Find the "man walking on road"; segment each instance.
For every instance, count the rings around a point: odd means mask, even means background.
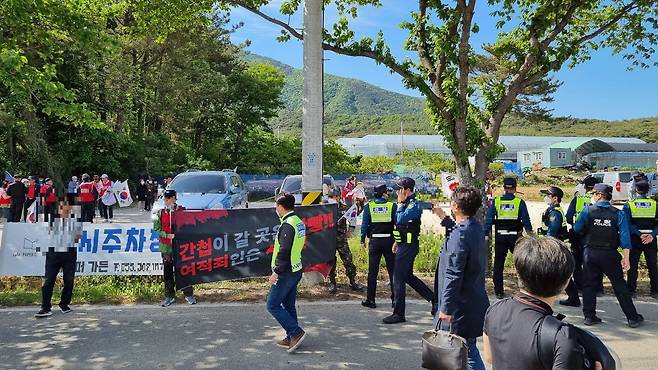
[[[524,229],[531,235],[533,231],[527,207],[525,201],[515,196],[516,192],[517,182],[516,178],[505,178],[503,182],[505,194],[494,199],[493,206],[488,208],[485,221],[485,235],[490,235],[492,227],[494,224],[496,229],[495,238],[495,247],[493,273],[493,281],[495,294],[497,299],[504,299],[503,269],[508,252],[513,253],[515,244]]]
[[[627,318],[629,327],[634,328],[639,327],[644,319],[642,315],[638,314],[632,300],[631,294],[623,278],[623,270],[628,270],[630,263],[629,259],[631,244],[627,217],[623,213],[611,205],[613,187],[600,183],[594,186],[593,204],[582,211],[574,227],[575,232],[584,235],[585,248],[584,253],[584,278],[583,301],[584,325],[591,325],[599,324],[603,321],[596,315],[596,289],[599,283],[599,274],[604,274],[609,278],[620,306]],[[618,249],[621,245],[623,249],[623,259],[619,254]]]
[[[368,274],[367,295],[366,300],[362,302],[363,307],[376,308],[375,297],[376,299],[377,279],[380,268],[381,258],[384,257],[388,273],[391,292],[391,299],[393,302],[393,275],[395,260],[395,255],[392,251],[392,247],[394,243],[393,234],[395,223],[394,217],[396,216],[397,212],[396,204],[389,201],[388,198],[390,190],[384,185],[380,185],[374,188],[375,199],[367,204],[364,209],[361,230],[361,245],[365,247],[366,236],[369,240],[368,247]]]
[[[413,274],[414,261],[419,251],[419,239],[422,210],[416,201],[414,192],[415,186],[415,181],[407,176],[398,180],[397,185],[398,191],[397,195],[398,199],[396,215],[396,225],[394,233],[395,243],[392,251],[396,253],[393,277],[394,293],[394,309],[393,314],[383,319],[384,324],[392,324],[405,322],[406,285],[408,284],[429,302],[434,302],[434,293],[425,283]]]
[[[288,354],[293,352],[301,345],[307,334],[299,325],[295,304],[296,304],[297,287],[302,277],[302,252],[306,239],[306,227],[302,220],[294,213],[295,199],[293,195],[285,193],[276,198],[276,212],[282,221],[276,237],[271,265],[272,273],[269,279],[271,286],[267,301],[267,310],[279,323],[286,330],[286,337],[276,343],[280,346],[287,348]]]
[[[636,197],[625,204],[623,210],[630,222],[629,226],[630,230],[632,247],[630,251],[630,268],[628,271],[627,285],[632,295],[636,293],[638,273],[638,267],[641,255],[644,254],[645,259],[650,280],[651,294],[652,298],[658,298],[658,281],[657,248],[656,236],[658,236],[658,209],[656,200],[647,197],[650,189],[650,184],[646,181],[640,181],[635,184]]]

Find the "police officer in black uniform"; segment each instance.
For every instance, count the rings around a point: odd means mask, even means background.
[[[584,325],[591,325],[599,324],[603,321],[596,316],[596,291],[599,281],[599,276],[602,272],[609,278],[618,301],[628,321],[628,326],[632,328],[638,327],[644,319],[642,315],[638,314],[632,300],[631,294],[624,280],[623,271],[629,268],[629,259],[631,244],[628,222],[625,214],[611,205],[613,187],[601,183],[594,186],[593,204],[583,209],[574,227],[574,232],[584,235],[584,280],[583,301]],[[621,245],[623,249],[623,259],[619,254],[618,249]]]
[[[413,266],[415,258],[419,251],[419,239],[422,210],[416,200],[414,191],[415,181],[407,176],[399,179],[396,186],[398,190],[397,198],[396,225],[393,233],[395,241],[392,252],[396,253],[393,277],[394,293],[394,310],[393,314],[383,319],[384,324],[392,324],[405,322],[405,312],[406,284],[408,284],[429,302],[434,302],[434,293],[425,283],[413,274]]]
[[[542,216],[543,227],[539,230],[539,234],[555,238],[565,242],[568,238],[568,232],[566,218],[560,204],[565,193],[558,187],[552,185],[549,189],[540,191],[545,195],[544,201],[549,206]],[[566,292],[568,296],[568,300],[561,300],[559,303],[567,306],[580,307],[581,303],[578,295],[578,291],[573,279],[571,278],[566,288]]]
[[[496,226],[495,243],[495,248],[493,272],[493,281],[495,293],[498,299],[504,299],[504,294],[503,273],[505,261],[508,252],[513,253],[515,244],[524,229],[531,235],[533,231],[526,203],[522,199],[515,197],[517,182],[515,178],[505,178],[503,182],[505,194],[494,199],[493,203],[488,209],[485,221],[485,235],[490,235],[492,226]]]
[[[630,269],[628,270],[627,283],[631,294],[635,295],[637,286],[638,271],[638,267],[641,255],[644,254],[650,280],[651,294],[652,298],[658,298],[658,264],[657,266],[658,255],[656,238],[658,235],[658,206],[657,201],[648,197],[650,186],[647,181],[638,181],[635,185],[636,197],[625,204],[623,210],[630,222],[630,229],[632,248],[630,252]]]
[[[394,243],[393,234],[397,208],[396,204],[388,200],[390,189],[384,184],[374,188],[375,199],[369,202],[365,207],[362,215],[361,236],[361,244],[365,247],[366,236],[369,240],[368,249],[368,274],[367,297],[362,303],[363,307],[376,308],[375,298],[376,298],[377,279],[380,267],[381,258],[384,257],[388,273],[391,292],[391,299],[393,302],[393,275],[395,259],[395,255],[392,251],[392,247]]]

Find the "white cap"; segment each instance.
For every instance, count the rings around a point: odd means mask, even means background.
[[[78,177],[76,176],[72,176],[72,180],[77,181],[78,179]]]
[[[108,175],[107,174],[103,174],[102,173],[101,178],[108,178]]]

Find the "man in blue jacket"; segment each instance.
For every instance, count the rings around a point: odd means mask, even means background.
[[[485,368],[477,347],[477,337],[482,336],[485,314],[489,306],[489,302],[485,287],[485,271],[486,261],[485,236],[482,225],[473,217],[482,205],[482,199],[479,191],[472,187],[458,187],[452,195],[451,210],[455,217],[454,221],[438,207],[434,207],[434,213],[442,219],[442,225],[446,227],[447,240],[443,247],[438,261],[435,279],[438,313],[435,319],[435,324],[444,330],[452,329],[452,332],[466,339],[468,347],[468,370],[484,370]]]
[[[414,191],[415,181],[407,176],[399,179],[396,186],[398,190],[397,196],[396,225],[393,234],[396,242],[393,246],[393,251],[396,255],[393,275],[394,295],[394,310],[393,314],[383,319],[384,324],[392,324],[405,322],[405,312],[406,284],[408,284],[429,302],[433,302],[435,293],[421,280],[413,274],[414,261],[419,251],[419,239],[422,210],[416,200]]]
[[[393,234],[395,223],[394,218],[397,212],[397,207],[395,203],[388,201],[389,190],[386,185],[381,185],[374,188],[375,199],[367,204],[363,212],[361,230],[361,245],[365,246],[366,237],[369,237],[368,254],[368,278],[367,295],[366,300],[362,302],[363,307],[376,308],[375,297],[376,297],[377,279],[380,267],[381,258],[384,257],[388,273],[391,292],[391,299],[393,302],[393,275],[395,259],[395,255],[392,251],[392,247],[394,243]]]
[[[627,318],[629,327],[634,328],[640,326],[644,319],[642,315],[638,314],[623,276],[623,270],[628,270],[630,264],[629,260],[631,244],[628,221],[624,214],[610,204],[612,197],[613,190],[611,186],[600,183],[594,186],[593,204],[583,209],[574,227],[574,232],[584,235],[584,263],[583,268],[584,276],[583,301],[584,325],[591,325],[599,324],[603,321],[596,315],[596,291],[599,281],[599,274],[604,274],[609,278],[620,306]],[[620,246],[623,250],[623,259],[617,250]]]

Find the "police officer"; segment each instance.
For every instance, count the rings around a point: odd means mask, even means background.
[[[584,263],[583,268],[584,274],[583,301],[584,325],[593,325],[603,322],[596,315],[596,289],[599,282],[599,276],[602,272],[609,278],[620,306],[627,318],[629,327],[634,328],[638,327],[644,319],[636,310],[630,293],[623,277],[623,269],[628,269],[631,244],[627,219],[623,213],[611,205],[613,187],[601,183],[594,186],[593,204],[583,209],[574,227],[575,232],[584,235]],[[620,245],[623,249],[623,259],[619,254],[617,250]]]
[[[540,234],[558,239],[564,242],[568,237],[568,232],[566,218],[560,204],[565,193],[558,187],[552,186],[547,189],[540,192],[545,195],[544,201],[549,206],[542,216],[542,222],[543,226],[540,230]],[[566,292],[568,296],[568,300],[561,300],[559,303],[567,306],[580,307],[581,303],[578,295],[578,291],[573,279],[571,278],[566,288]]]
[[[573,279],[579,291],[582,290],[583,243],[581,236],[574,232],[573,231],[573,227],[583,209],[591,203],[592,194],[594,186],[600,182],[598,179],[589,175],[582,180],[582,183],[586,193],[578,193],[571,201],[567,210],[566,217],[566,221],[572,228],[572,232],[570,236],[571,248],[575,264]],[[603,290],[601,285],[599,291]]]
[[[394,299],[394,307],[393,314],[383,319],[384,324],[392,324],[405,322],[405,310],[406,284],[408,284],[430,303],[434,301],[434,293],[427,285],[413,274],[413,266],[415,258],[419,251],[419,239],[422,211],[415,198],[415,181],[408,177],[402,177],[398,181],[396,186],[398,190],[397,197],[396,223],[394,233],[395,244],[392,249],[396,255],[393,275]]]
[[[629,226],[630,230],[632,247],[630,251],[630,268],[628,272],[627,284],[630,292],[635,295],[637,285],[638,269],[640,257],[643,253],[649,274],[651,290],[651,296],[658,299],[658,280],[657,249],[656,236],[658,236],[658,209],[656,200],[652,199],[648,197],[650,186],[647,181],[640,181],[635,184],[636,198],[625,204],[623,210],[630,222]]]
[[[348,232],[350,227],[345,216],[345,212],[350,208],[340,201],[340,191],[334,191],[333,198],[338,204],[338,213],[339,219],[337,223],[336,234],[337,238],[336,242],[336,251],[343,262],[349,282],[350,287],[353,291],[362,292],[364,288],[356,282],[357,269],[353,261],[353,257],[348,242]],[[336,294],[337,292],[336,272],[337,262],[337,257],[334,261],[333,266],[329,274],[330,285],[329,292],[331,294]]]
[[[376,296],[377,280],[382,256],[384,257],[388,273],[391,292],[391,299],[393,302],[393,275],[395,259],[395,255],[392,251],[392,247],[394,243],[393,232],[395,227],[394,216],[397,210],[396,205],[388,200],[390,189],[385,185],[381,185],[374,188],[375,199],[369,202],[364,209],[362,217],[361,236],[361,243],[364,247],[366,238],[369,237],[368,254],[368,274],[367,293],[366,300],[362,302],[363,307],[376,308],[375,298]]]
[[[504,299],[503,271],[506,257],[508,252],[513,253],[515,243],[524,229],[529,233],[533,233],[532,226],[525,201],[515,196],[516,192],[517,182],[515,178],[505,178],[503,182],[505,194],[501,196],[494,198],[493,206],[488,208],[485,221],[485,235],[490,235],[492,226],[496,226],[493,277],[494,289],[497,299]]]

